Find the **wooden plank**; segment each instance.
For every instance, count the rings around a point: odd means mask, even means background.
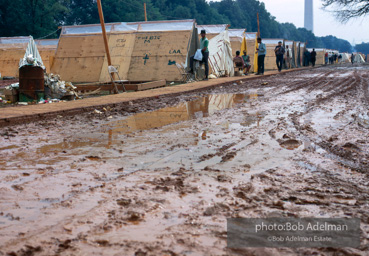
[[[125,90],[129,90],[138,91],[156,88],[166,86],[166,80],[158,80],[160,81],[155,81],[146,83],[132,84],[124,83]],[[113,88],[111,88],[111,84],[103,83],[91,83],[87,84],[75,84],[73,85],[77,87],[76,91],[92,91],[96,90],[100,88],[101,91],[109,91]],[[117,84],[118,89],[122,92],[123,88],[122,84]]]
[[[76,91],[92,91],[96,90],[100,88],[101,91],[111,91],[112,89],[111,84],[106,84],[92,83],[90,84],[82,84],[78,85],[75,84],[73,85],[77,87]],[[123,88],[121,84],[116,84],[118,88],[118,90],[123,91]]]
[[[151,82],[139,84],[125,84],[126,91],[127,90],[131,90],[138,91],[150,89],[166,86],[166,80],[161,80],[157,81]]]

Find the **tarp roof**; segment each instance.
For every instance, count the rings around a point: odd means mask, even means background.
[[[161,21],[139,22],[132,22],[128,23],[124,22],[116,23],[109,23],[105,25],[107,33],[114,32],[127,32],[132,31],[136,32],[163,31],[188,31],[192,30],[195,20],[173,20],[169,21]],[[62,27],[62,35],[83,34],[95,34],[102,33],[101,24],[91,24],[89,25],[65,26]]]
[[[315,51],[317,52],[321,52],[328,51],[326,49],[322,48],[315,48]],[[308,51],[312,51],[314,49],[312,48],[307,48]]]
[[[197,29],[198,27],[198,31],[199,35],[201,32],[201,30],[205,30],[207,34],[219,34],[223,32],[227,29],[228,25],[229,24],[220,24],[218,25],[196,25]]]
[[[30,38],[29,36],[23,36],[19,37],[0,37],[0,44],[3,45],[11,44],[14,45],[23,44],[28,45]],[[45,39],[41,40],[35,40],[35,44],[43,46],[55,45],[55,47],[58,43],[58,39]]]
[[[285,40],[283,39],[262,39],[262,43],[267,44],[273,44],[277,45],[279,41],[280,43],[280,41],[282,42]]]

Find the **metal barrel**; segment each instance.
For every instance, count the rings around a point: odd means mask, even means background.
[[[44,97],[44,71],[41,67],[28,65],[24,65],[26,66],[22,66],[19,70],[19,87],[20,101],[29,101],[40,100],[40,98]]]

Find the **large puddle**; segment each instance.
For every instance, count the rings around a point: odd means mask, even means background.
[[[127,118],[110,122],[103,126],[103,132],[108,133],[110,137],[114,134],[127,134],[132,132],[159,128],[167,125],[189,120],[211,116],[218,111],[235,107],[238,104],[248,102],[248,101],[257,99],[260,95],[256,94],[232,94],[210,95],[191,101],[183,103],[173,107],[169,107],[150,112],[140,113]]]

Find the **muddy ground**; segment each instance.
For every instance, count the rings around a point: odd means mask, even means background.
[[[283,74],[201,92],[174,97],[166,96],[144,102],[127,104],[67,118],[58,117],[52,120],[4,128],[0,129],[0,255],[318,255],[369,255],[369,186],[369,89],[369,66],[347,66],[326,67]],[[276,249],[252,248],[241,250],[227,249],[226,217],[355,217],[361,219],[361,244],[359,248],[284,248]]]

